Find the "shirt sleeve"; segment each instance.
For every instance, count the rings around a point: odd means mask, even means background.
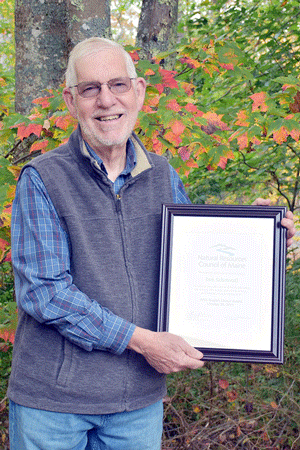
[[[179,204],[191,204],[191,201],[188,196],[186,192],[183,184],[179,176],[174,168],[170,165],[170,172],[172,189],[173,197],[173,202]]]
[[[55,326],[60,333],[72,342],[88,351],[95,350],[109,351],[116,354],[121,354],[127,346],[135,329],[134,325],[117,316],[94,300],[89,298],[74,285],[70,271],[70,258],[67,234],[62,227],[55,208],[37,171],[30,167],[25,169],[18,183],[12,211],[12,262],[14,266],[16,294],[18,307],[42,323]]]

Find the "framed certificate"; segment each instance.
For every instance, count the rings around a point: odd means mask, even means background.
[[[201,350],[204,355],[203,360],[283,364],[284,326],[285,265],[286,259],[286,230],[280,223],[286,212],[285,207],[197,205],[168,204],[163,206],[162,242],[158,320],[158,331],[168,331],[182,337],[191,345]]]

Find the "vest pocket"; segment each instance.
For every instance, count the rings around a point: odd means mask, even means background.
[[[73,350],[74,346],[66,339],[64,339],[63,350],[63,357],[62,364],[58,373],[57,382],[57,384],[63,387],[66,386],[69,376],[70,376],[73,357]]]

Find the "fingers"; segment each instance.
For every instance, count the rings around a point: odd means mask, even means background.
[[[293,241],[293,237],[294,237],[296,233],[296,229],[294,223],[293,217],[293,213],[290,211],[289,210],[286,214],[285,218],[282,219],[281,224],[281,225],[287,229],[287,245],[288,247],[292,245]]]
[[[258,198],[251,204],[254,206],[270,206],[271,200],[269,199]]]
[[[204,363],[202,360],[203,354],[193,347],[188,344],[185,340],[178,336],[165,332],[154,332],[136,327],[131,340],[128,345],[129,348],[142,354],[150,365],[155,368],[158,372],[167,374],[187,369],[197,369],[203,367]]]

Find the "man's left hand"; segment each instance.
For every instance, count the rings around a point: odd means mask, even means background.
[[[293,213],[289,210],[286,214],[285,218],[282,219],[281,224],[283,226],[288,229],[287,230],[287,247],[291,246],[293,242],[293,238],[296,232],[295,225],[294,227],[294,222]],[[252,204],[252,205],[261,206],[270,206],[271,201],[268,199],[257,198]]]

